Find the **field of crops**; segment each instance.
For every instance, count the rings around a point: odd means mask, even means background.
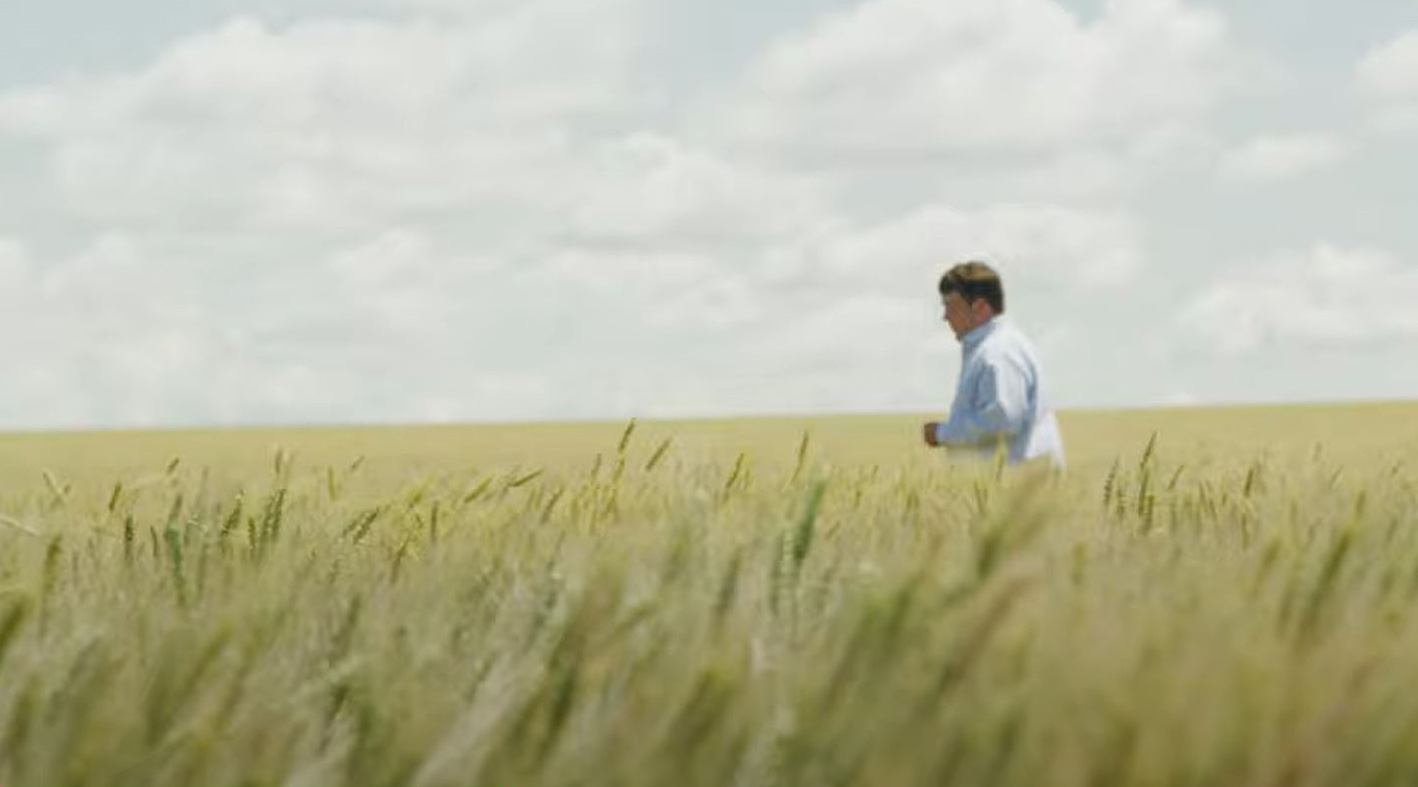
[[[1072,464],[1063,476],[960,463],[918,445],[919,418],[789,418],[761,421],[333,430],[16,435],[0,436],[0,787],[226,785],[1052,785],[1380,785],[1413,783],[1418,754],[1418,406],[1372,406],[1068,414],[1063,423]]]

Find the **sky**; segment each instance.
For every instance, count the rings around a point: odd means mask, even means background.
[[[954,389],[960,350],[941,319],[936,282],[953,261],[985,258],[1003,273],[1010,316],[1039,346],[1051,400],[1061,409],[1418,398],[1418,76],[1418,0],[1239,0],[1225,4],[1172,0],[140,0],[116,4],[53,0],[0,11],[0,349],[9,371],[0,387],[0,429],[670,418],[819,413],[944,412]]]

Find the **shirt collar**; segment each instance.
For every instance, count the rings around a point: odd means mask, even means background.
[[[997,330],[1003,323],[1003,315],[993,317],[987,322],[977,327],[962,337],[962,344],[965,351],[969,352],[977,349],[980,344]]]

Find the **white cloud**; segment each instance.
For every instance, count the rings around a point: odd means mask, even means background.
[[[12,291],[26,280],[29,274],[31,265],[28,252],[24,245],[16,239],[0,236],[0,293],[6,293]]]
[[[1410,104],[1395,104],[1382,107],[1375,112],[1372,118],[1372,124],[1378,131],[1395,134],[1404,134],[1411,132],[1418,131],[1418,100]]]
[[[146,69],[127,74],[79,78],[0,96],[0,128],[52,143],[54,174],[69,205],[91,220],[157,227],[352,228],[388,219],[391,212],[421,212],[480,204],[547,203],[552,172],[573,154],[570,140],[577,129],[617,120],[635,101],[631,21],[608,12],[598,18],[597,35],[584,35],[585,14],[552,15],[544,2],[455,24],[420,18],[401,20],[313,19],[275,30],[256,20],[240,19],[176,43]]]
[[[744,101],[733,110],[732,130],[743,139],[834,156],[989,150],[1036,150],[1087,141],[1124,140],[1143,132],[1186,124],[1209,108],[1231,79],[1226,27],[1220,14],[1175,0],[1109,0],[1097,21],[1085,22],[1052,0],[872,0],[828,17],[812,31],[780,41],[753,70]]]
[[[142,262],[148,249],[132,238],[114,233],[95,240],[92,244],[64,260],[31,259],[27,264],[28,275],[9,281],[4,289],[6,330],[0,336],[0,350],[26,370],[0,393],[7,424],[78,425],[99,411],[125,422],[155,422],[163,415],[165,406],[198,394],[208,382],[204,360],[216,355],[207,344],[214,331],[198,319],[191,291],[181,284],[156,280],[145,274]],[[162,284],[148,292],[147,285]]]
[[[1009,206],[977,212],[939,206],[865,225],[841,219],[780,230],[759,249],[651,235],[625,246],[562,244],[555,237],[483,255],[411,226],[367,232],[360,242],[299,250],[300,265],[287,262],[284,236],[233,244],[219,236],[187,238],[164,232],[107,234],[65,258],[31,260],[21,248],[18,283],[6,291],[8,334],[0,349],[33,374],[0,394],[7,423],[154,425],[158,423],[561,418],[811,409],[849,410],[924,404],[944,397],[951,358],[934,293],[935,280],[948,262],[972,252],[1008,249],[1018,254],[1003,269],[1014,288],[1052,289],[1108,280],[1138,264],[1132,229],[1120,218],[1046,206]]]
[[[1197,136],[1184,126],[1205,110],[1226,78],[1217,71],[1225,32],[1219,16],[1168,0],[1116,2],[1087,24],[1047,0],[937,4],[875,0],[775,49],[728,104],[780,125],[783,158],[746,155],[694,115],[657,125],[642,82],[654,71],[637,63],[638,3],[391,0],[392,19],[310,19],[279,27],[243,18],[173,44],[150,64],[127,73],[80,76],[0,95],[0,133],[41,154],[57,194],[53,236],[0,243],[8,332],[0,347],[31,373],[0,393],[4,423],[140,425],[191,422],[559,418],[910,406],[942,400],[953,359],[933,288],[949,263],[981,255],[999,263],[1011,292],[1069,291],[1134,284],[1146,256],[1138,219],[1127,210],[1068,201],[1114,191],[1146,170],[1196,158]],[[1008,181],[991,194],[952,179],[917,199],[873,200],[835,159],[807,172],[786,160],[820,138],[844,151],[880,130],[882,147],[1004,150],[979,155],[978,182]],[[1053,162],[1046,171],[1020,174],[1019,159]],[[938,104],[918,129],[913,100]],[[957,112],[979,111],[983,127],[958,122]]]
[[[1418,30],[1412,30],[1377,46],[1362,58],[1357,68],[1357,81],[1360,92],[1373,104],[1371,124],[1379,130],[1394,133],[1407,133],[1418,129]]]
[[[1321,133],[1306,133],[1287,135],[1258,137],[1226,153],[1221,160],[1221,177],[1234,181],[1269,182],[1293,178],[1339,163],[1349,152],[1344,142],[1333,135]]]
[[[967,211],[945,205],[929,205],[884,223],[839,234],[827,245],[817,266],[849,274],[858,285],[917,285],[917,276],[935,277],[953,262],[978,258],[993,261],[1005,277],[1040,286],[1079,288],[1125,284],[1142,265],[1138,230],[1125,215],[1047,205],[999,205],[979,211]]]
[[[965,159],[941,166],[938,170],[954,194],[998,195],[1013,199],[1022,194],[1035,200],[1095,204],[1105,200],[1123,202],[1155,185],[1214,165],[1220,145],[1213,134],[1196,128],[1171,127],[1138,134],[1129,139],[1068,145],[1039,154]],[[971,160],[988,162],[972,166]]]
[[[670,138],[640,135],[610,147],[597,159],[598,189],[572,217],[572,230],[535,278],[581,316],[575,336],[562,347],[569,359],[592,354],[627,381],[617,395],[660,413],[703,411],[705,398],[719,397],[716,412],[750,409],[856,409],[936,401],[948,370],[935,288],[938,275],[954,261],[984,256],[1000,265],[1012,289],[1069,291],[1125,285],[1143,266],[1140,232],[1125,213],[1045,204],[1003,204],[971,210],[936,202],[866,222],[825,203],[813,181],[757,166]],[[576,368],[577,360],[543,364],[552,368]]]
[[[1368,96],[1378,99],[1418,99],[1418,29],[1407,32],[1376,47],[1361,60],[1358,67],[1358,79],[1361,90]]]
[[[1142,266],[1135,229],[1122,216],[1049,206],[1002,206],[975,212],[937,204],[875,223],[818,226],[766,251],[740,278],[718,280],[741,282],[738,319],[720,326],[720,342],[705,356],[716,373],[754,381],[749,391],[761,406],[777,409],[862,409],[938,405],[946,398],[953,363],[935,289],[939,275],[954,261],[985,255],[998,262],[1010,291],[1077,292],[1089,287],[1119,285]],[[693,289],[674,304],[679,313],[706,308]],[[746,392],[727,392],[730,401],[745,401]]]
[[[718,245],[769,241],[818,220],[826,208],[813,182],[805,178],[779,174],[764,169],[737,164],[710,151],[664,135],[640,132],[606,146],[593,160],[590,176],[573,209],[572,231],[584,239],[623,243],[654,243],[678,245]]]
[[[184,240],[163,234],[106,234],[65,258],[31,260],[29,276],[9,282],[2,293],[7,330],[0,334],[0,350],[27,371],[0,393],[0,424],[57,426],[309,421],[424,420],[459,400],[463,417],[528,417],[549,414],[542,401],[526,395],[516,314],[531,299],[488,277],[485,262],[448,251],[416,231],[397,228],[372,234],[366,242],[320,254],[307,265],[284,265],[281,240],[234,246],[210,239]]]
[[[1280,345],[1354,346],[1418,338],[1418,313],[1411,307],[1418,297],[1418,265],[1404,263],[1383,251],[1319,245],[1307,252],[1284,256],[1216,281],[1187,305],[1176,323],[1183,345],[1210,354],[1240,357]]]

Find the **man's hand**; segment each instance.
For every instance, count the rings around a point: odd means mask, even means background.
[[[923,430],[924,441],[928,446],[937,447],[941,444],[937,441],[938,426],[938,422],[929,422],[924,425]]]

